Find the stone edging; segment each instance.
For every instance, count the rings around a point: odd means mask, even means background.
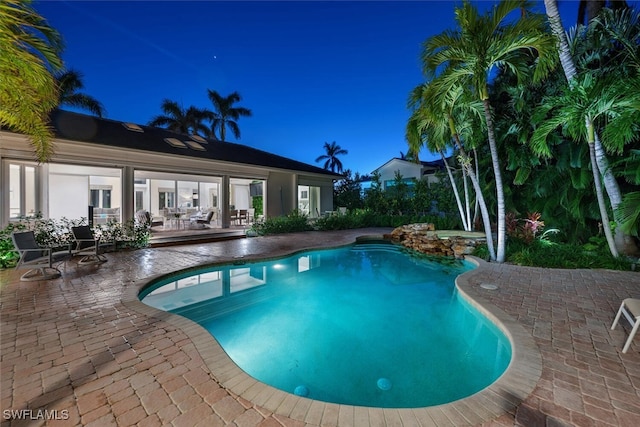
[[[352,425],[354,420],[366,417],[371,420],[418,420],[422,425],[447,426],[476,425],[497,418],[507,413],[514,415],[520,403],[530,395],[540,378],[542,370],[541,354],[531,335],[510,316],[481,297],[471,297],[468,292],[480,286],[473,281],[474,273],[482,269],[485,262],[475,257],[468,258],[478,265],[477,269],[462,274],[456,280],[456,286],[461,295],[499,327],[512,343],[512,360],[504,373],[490,386],[468,397],[446,404],[422,408],[404,408],[398,409],[361,407],[322,402],[290,394],[260,382],[248,375],[233,362],[211,334],[195,322],[174,314],[168,313],[143,304],[138,298],[138,294],[146,285],[161,276],[153,276],[136,282],[125,290],[122,296],[122,304],[142,315],[160,319],[180,329],[191,339],[216,381],[231,394],[247,400],[276,414],[313,425]]]

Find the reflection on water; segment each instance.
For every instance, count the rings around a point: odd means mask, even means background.
[[[435,260],[386,244],[366,243],[338,249],[307,252],[286,258],[241,265],[228,265],[174,277],[160,284],[141,298],[147,304],[182,315],[199,323],[215,336],[229,356],[247,373],[259,380],[286,391],[329,402],[376,407],[420,407],[449,402],[470,395],[489,385],[506,369],[512,354],[508,340],[497,328],[455,292],[454,278],[472,267],[469,262]]]

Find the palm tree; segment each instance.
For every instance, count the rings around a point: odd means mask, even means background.
[[[577,24],[581,24],[586,25],[602,11],[606,6],[606,0],[580,0],[579,3],[577,18]],[[609,7],[612,9],[617,9],[628,8],[628,3],[624,0],[609,0]]]
[[[337,157],[339,155],[344,155],[349,154],[347,150],[343,149],[334,141],[330,144],[325,142],[323,147],[326,153],[316,158],[315,162],[325,161],[324,165],[324,169],[329,170],[333,172],[342,173],[343,169],[343,166],[341,162]]]
[[[234,107],[233,105],[241,100],[241,96],[238,92],[234,92],[224,98],[219,92],[208,89],[208,96],[214,107],[211,129],[211,133],[215,136],[217,131],[221,141],[226,141],[226,129],[228,126],[236,139],[240,139],[240,130],[237,122],[240,117],[250,117],[252,114],[251,110],[243,107]]]
[[[554,35],[557,39],[557,48],[563,70],[569,85],[572,85],[578,74],[574,58],[572,57],[568,39],[561,22],[556,0],[544,0],[545,8],[550,26]],[[611,169],[604,149],[602,146],[597,130],[594,136],[594,146],[597,165],[612,207],[615,211],[622,202],[623,197],[618,183]],[[636,247],[628,236],[621,232],[615,235],[617,246],[625,253],[629,251],[631,247]],[[622,230],[619,226],[619,222],[616,218],[617,227],[615,229]]]
[[[550,152],[546,141],[549,134],[560,126],[575,140],[585,140],[588,145],[595,188],[604,232],[612,255],[617,258],[618,253],[612,232],[609,223],[609,218],[600,180],[595,149],[595,136],[596,122],[611,118],[619,117],[621,111],[630,109],[630,101],[625,100],[620,96],[620,92],[613,85],[596,81],[590,73],[586,73],[581,77],[576,77],[562,95],[548,99],[540,109],[551,116],[535,130],[532,137],[532,146],[535,152],[544,156],[549,156]]]
[[[524,14],[516,22],[507,22],[507,18],[515,11],[526,8],[527,3],[523,0],[503,0],[488,13],[480,17],[477,10],[469,1],[465,0],[462,6],[455,9],[458,31],[446,31],[427,40],[423,54],[423,63],[428,74],[435,75],[438,70],[444,68],[438,78],[442,80],[444,87],[454,87],[459,85],[472,87],[476,97],[482,102],[483,106],[496,189],[498,234],[496,260],[504,263],[506,238],[505,205],[501,167],[498,155],[488,84],[491,73],[497,66],[508,70],[515,75],[519,82],[529,75],[530,52],[535,51],[537,55],[533,72],[533,81],[541,81],[555,65],[556,59],[555,38],[546,32],[543,18],[534,14]]]
[[[495,261],[496,257],[489,213],[477,174],[473,167],[473,162],[466,152],[464,147],[459,129],[469,137],[473,131],[473,122],[478,120],[481,108],[478,104],[464,100],[465,92],[463,87],[458,86],[443,90],[438,84],[442,82],[436,79],[429,84],[416,88],[411,96],[410,106],[416,108],[407,127],[407,141],[414,151],[424,144],[431,152],[439,152],[444,160],[443,150],[447,149],[451,140],[459,152],[458,160],[471,180],[476,194],[476,199],[480,207],[490,259]],[[457,187],[450,175],[455,193],[462,221],[466,228],[471,229],[471,223],[468,208],[468,196],[465,190],[465,196],[467,208],[466,220],[458,194]]]
[[[420,163],[419,156],[418,152],[411,149],[411,146],[405,155],[404,151],[400,151],[400,159],[403,160],[414,163]]]
[[[168,99],[164,99],[161,104],[161,108],[164,114],[156,116],[149,121],[148,125],[156,127],[165,127],[172,131],[184,134],[195,134],[200,135],[201,131],[204,135],[208,135],[208,127],[202,122],[211,119],[211,113],[206,110],[201,109],[191,106],[186,110],[180,106],[177,102]]]
[[[49,125],[49,112],[58,105],[58,88],[53,74],[62,69],[63,63],[60,56],[63,48],[61,36],[32,8],[30,0],[1,0],[0,8],[0,125],[29,136],[38,161],[47,162],[53,153],[52,132]]]
[[[105,110],[103,105],[96,99],[91,96],[77,91],[85,88],[82,79],[83,77],[81,73],[75,70],[68,70],[56,76],[59,89],[59,106],[65,105],[87,110],[99,117],[103,117]]]

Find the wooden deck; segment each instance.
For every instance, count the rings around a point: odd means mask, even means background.
[[[161,226],[156,226],[151,229],[150,247],[157,247],[184,244],[197,243],[205,243],[225,240],[245,238],[247,229],[246,227],[217,228],[193,229],[180,230],[170,229],[165,229]]]

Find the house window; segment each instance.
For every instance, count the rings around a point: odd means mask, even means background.
[[[143,199],[144,197],[144,192],[142,191],[135,191],[135,210],[138,211],[143,209],[144,207]]]
[[[25,216],[33,216],[36,212],[36,167],[23,164],[10,164],[9,169],[9,199],[10,219],[16,219]]]
[[[159,192],[159,205],[160,209],[167,208],[171,208],[175,207],[175,192],[161,189]]]
[[[320,216],[320,187],[302,185],[298,185],[298,209],[302,214],[307,215],[313,218]]]
[[[109,186],[91,186],[90,191],[90,202],[93,207],[102,208],[111,208],[112,188]]]

